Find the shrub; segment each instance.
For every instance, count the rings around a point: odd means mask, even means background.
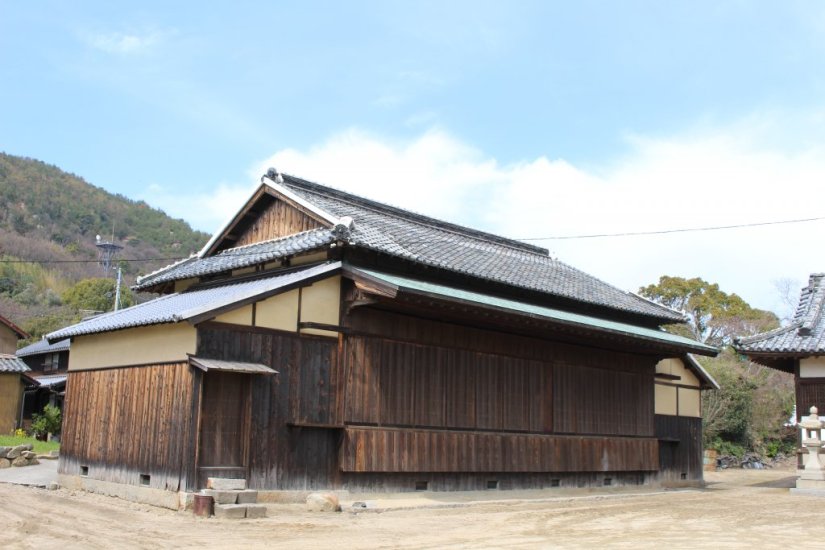
[[[35,436],[40,438],[45,437],[48,433],[56,434],[60,433],[61,425],[61,412],[56,406],[50,405],[46,405],[43,410],[42,414],[37,414],[33,415],[33,421],[31,425],[31,430]]]

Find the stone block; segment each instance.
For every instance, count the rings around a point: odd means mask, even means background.
[[[246,518],[252,519],[265,518],[267,515],[267,510],[265,505],[259,504],[246,504]]]
[[[9,459],[5,458],[0,458],[0,469],[2,469],[11,467],[11,462]]]
[[[22,452],[20,456],[25,457],[23,458],[29,459],[36,458],[37,454],[32,451],[27,450]]]
[[[0,446],[0,458],[5,458],[7,457],[7,453],[12,449],[12,447],[6,446]]]
[[[29,460],[21,456],[18,456],[12,460],[11,464],[13,467],[17,467],[28,466],[29,464]]]
[[[246,517],[247,505],[231,504],[215,504],[214,509],[214,516],[217,518],[238,519],[242,519]]]
[[[230,491],[210,489],[206,489],[201,492],[202,494],[212,496],[216,504],[237,504],[238,491]]]
[[[15,459],[21,456],[23,452],[28,450],[25,445],[19,445],[11,448],[6,454],[6,458],[11,459]]]
[[[51,491],[58,490],[60,487],[59,483],[55,482],[50,482],[46,487],[47,489]]]
[[[36,465],[40,464],[39,460],[35,457],[36,458],[32,458],[28,459],[28,465]]]
[[[340,512],[341,508],[337,494],[326,492],[328,493],[310,493],[306,499],[306,510],[312,512]]]
[[[237,491],[246,489],[246,479],[220,478],[208,478],[207,483],[207,488],[221,491],[232,490]]]
[[[258,491],[252,490],[246,489],[248,490],[238,491],[237,494],[237,504],[253,504],[257,503]]]

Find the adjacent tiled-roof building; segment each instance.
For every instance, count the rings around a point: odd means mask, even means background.
[[[796,385],[796,403],[797,419],[807,415],[811,406],[815,406],[825,411],[825,273],[810,274],[808,285],[802,289],[798,305],[791,323],[786,326],[771,331],[734,341],[734,348],[753,361],[775,369],[794,374]]]
[[[737,339],[734,344],[735,349],[755,361],[788,372],[794,372],[794,360],[805,357],[825,355],[825,273],[817,273],[810,276],[808,285],[802,289],[798,305],[791,323],[784,327],[750,337]]]

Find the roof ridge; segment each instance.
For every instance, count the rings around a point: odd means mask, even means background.
[[[735,338],[735,343],[746,345],[773,337],[782,334],[795,331],[800,327],[800,322],[795,322],[786,326],[773,329],[769,331],[746,337]]]
[[[223,255],[230,252],[234,252],[252,247],[265,245],[280,241],[284,241],[289,240],[312,233],[332,232],[332,229],[324,227],[319,227],[288,235],[276,237],[271,239],[256,242],[231,248],[221,250],[212,256],[205,256],[203,259]]]
[[[157,275],[163,272],[179,266],[187,262],[198,258],[197,254],[195,252],[189,256],[157,269],[151,272],[141,276],[137,277],[135,281],[135,285],[139,285],[145,280],[149,278]]]
[[[457,224],[364,197],[330,186],[313,182],[287,174],[282,174],[284,181],[281,185],[289,186],[293,185],[307,192],[331,196],[339,200],[352,203],[357,206],[380,212],[387,212],[405,217],[409,221],[444,231],[456,233],[482,241],[491,242],[526,252],[549,257],[549,250],[545,248],[480,230]]]
[[[823,290],[821,285],[822,275],[818,274],[813,274],[810,276],[808,289],[810,293],[807,310],[800,320],[799,333],[802,336],[810,335],[811,331],[818,325],[823,313]]]

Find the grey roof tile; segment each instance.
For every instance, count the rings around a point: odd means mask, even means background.
[[[48,340],[43,339],[23,348],[17,350],[16,355],[19,357],[23,357],[45,353],[53,353],[70,349],[70,339],[63,340],[50,344]]]
[[[300,269],[289,270],[281,274],[275,273],[270,276],[204,288],[193,288],[183,292],[161,296],[150,301],[117,311],[103,314],[51,333],[45,336],[50,342],[76,336],[112,331],[135,327],[178,322],[197,318],[227,306],[245,303],[266,297],[289,285],[332,272],[340,268],[340,262],[330,262]]]
[[[0,372],[7,373],[25,373],[30,371],[30,368],[20,359],[17,356],[9,354],[0,354]]]
[[[734,348],[741,353],[762,353],[798,355],[807,355],[825,354],[825,285],[825,272],[810,275],[808,286],[802,289],[799,302],[792,322],[787,326],[749,337],[736,339],[734,343]]]
[[[615,287],[549,256],[546,249],[438,220],[366,199],[290,176],[284,175],[283,185],[306,200],[337,217],[350,217],[355,221],[349,244],[372,249],[420,263],[496,282],[546,293],[592,304],[673,321],[684,321],[680,313]]]
[[[331,230],[324,228],[307,231],[289,236],[221,251],[213,256],[202,258],[194,256],[170,265],[140,278],[132,288],[136,290],[142,290],[161,283],[204,276],[242,268],[317,249],[334,242],[336,238]]]

